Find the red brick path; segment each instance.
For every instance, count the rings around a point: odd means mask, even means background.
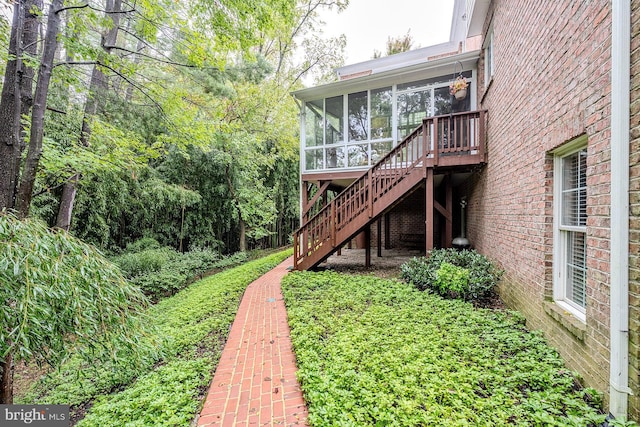
[[[296,376],[296,361],[292,349],[286,311],[280,286],[281,279],[287,272],[287,267],[293,266],[291,257],[249,285],[243,297],[208,393],[198,421],[198,426],[285,426],[306,425],[307,411]]]

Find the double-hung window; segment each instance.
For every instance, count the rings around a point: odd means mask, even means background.
[[[556,151],[554,159],[554,300],[581,320],[585,322],[587,268],[586,259],[587,188],[586,184],[587,149],[585,136]]]

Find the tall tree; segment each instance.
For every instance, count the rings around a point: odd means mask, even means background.
[[[43,7],[41,0],[27,0],[15,2],[10,36],[9,57],[5,70],[4,82],[0,99],[0,159],[4,159],[0,172],[0,209],[14,207],[19,177],[20,159],[25,145],[21,118],[29,113],[33,101],[32,88],[34,69],[30,64],[36,58],[37,40],[39,29],[39,22],[38,17]]]
[[[28,216],[39,163],[42,152],[44,121],[48,93],[56,51],[61,19],[60,14],[63,8],[63,0],[52,0],[49,9],[43,51],[40,62],[37,79],[31,116],[29,143],[24,167],[21,176],[16,199],[15,207],[22,217]]]
[[[394,38],[393,39],[390,35],[387,40],[386,47],[385,56],[388,56],[408,51],[413,48],[414,41],[411,35],[409,30],[405,35]],[[379,51],[375,50],[374,53],[373,58],[379,58],[384,55]]]
[[[99,60],[93,67],[84,113],[80,135],[80,145],[88,147],[92,128],[90,123],[97,111],[100,100],[104,100],[107,92],[107,79],[101,68],[100,62],[105,63],[110,61],[97,59]],[[122,11],[122,0],[107,0],[104,20],[108,22],[107,28],[101,33],[101,47],[104,51],[104,55],[109,55],[116,46]],[[68,231],[70,227],[74,202],[80,177],[79,173],[74,173],[63,185],[61,198],[55,226]]]

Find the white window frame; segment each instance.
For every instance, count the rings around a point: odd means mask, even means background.
[[[493,22],[488,29],[483,48],[484,48],[484,88],[486,89],[489,85],[493,79],[495,66],[494,59],[495,52],[494,47],[494,35]]]
[[[584,233],[585,239],[585,264],[586,262],[586,248],[587,226],[567,226],[562,224],[563,161],[566,157],[587,149],[587,136],[582,136],[553,151],[554,159],[554,215],[553,220],[554,236],[553,259],[553,293],[555,303],[581,321],[586,323],[586,308],[572,301],[567,295],[568,285],[566,281],[568,257],[567,232],[573,232]],[[586,282],[585,284],[585,295],[586,293]]]

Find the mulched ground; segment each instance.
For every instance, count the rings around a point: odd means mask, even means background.
[[[349,274],[372,274],[378,277],[389,279],[396,279],[400,280],[401,274],[401,265],[414,257],[419,257],[424,255],[422,251],[401,249],[399,250],[394,249],[382,251],[382,257],[377,257],[377,248],[372,248],[371,253],[371,266],[366,268],[365,263],[366,254],[364,249],[342,249],[340,256],[335,254],[330,257],[323,263],[318,266],[317,270],[329,270]],[[486,308],[500,310],[504,310],[507,308],[502,301],[497,293],[493,292],[485,298],[473,302],[474,306],[478,308]]]

